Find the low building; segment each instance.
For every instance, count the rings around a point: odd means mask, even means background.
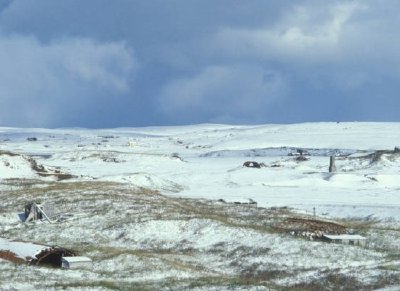
[[[366,246],[367,240],[365,237],[358,235],[349,234],[331,235],[324,234],[322,237],[323,240],[329,242],[346,244],[353,245]]]
[[[92,268],[93,264],[92,260],[90,258],[81,256],[73,256],[71,257],[63,257],[62,260],[62,268],[65,269],[69,269]]]

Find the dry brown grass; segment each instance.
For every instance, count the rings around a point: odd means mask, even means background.
[[[21,258],[20,258],[14,253],[10,251],[4,250],[0,250],[0,258],[2,259],[16,263],[26,263],[26,261]]]

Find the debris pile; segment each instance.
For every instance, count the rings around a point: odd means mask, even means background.
[[[347,233],[346,227],[340,224],[334,222],[322,220],[315,219],[297,218],[288,218],[276,226],[278,227],[276,228],[287,231],[292,235],[310,239],[311,240],[318,239],[322,239],[324,234],[343,234]]]

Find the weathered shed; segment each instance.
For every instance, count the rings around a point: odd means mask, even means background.
[[[324,234],[322,238],[325,241],[337,243],[341,243],[345,244],[354,245],[365,246],[367,241],[368,240],[364,237],[359,235],[348,234],[332,235]]]
[[[31,204],[27,204],[24,208],[24,222],[28,222],[47,219],[46,220],[51,223],[52,223],[51,217],[55,217],[55,212],[53,207],[49,205],[44,206],[44,205],[36,203],[29,203]]]
[[[15,262],[19,262],[21,263],[25,262],[31,265],[50,265],[56,267],[62,267],[62,257],[69,257],[77,255],[73,250],[55,246],[50,246],[42,245],[26,242],[14,241],[0,238],[0,258],[1,258]]]

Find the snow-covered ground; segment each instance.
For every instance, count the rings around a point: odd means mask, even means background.
[[[4,206],[0,211],[0,237],[49,245],[57,244],[72,248],[78,247],[96,263],[93,271],[68,271],[40,269],[39,274],[49,280],[42,284],[16,286],[17,290],[32,286],[39,288],[67,287],[75,286],[83,289],[120,288],[128,286],[154,287],[163,282],[165,288],[172,286],[193,289],[224,288],[230,284],[243,289],[263,290],[263,286],[277,287],[311,288],[309,283],[323,277],[334,286],[341,283],[331,278],[342,278],[348,285],[352,277],[367,284],[354,286],[396,286],[396,279],[389,279],[380,285],[373,285],[385,276],[399,277],[397,271],[400,264],[397,257],[400,222],[400,154],[394,147],[400,146],[400,123],[354,123],[313,123],[286,125],[239,126],[210,124],[169,127],[125,128],[96,130],[78,129],[34,129],[0,128],[0,192]],[[268,209],[286,209],[292,215],[316,215],[320,218],[342,221],[369,238],[369,248],[327,244],[294,238],[273,230],[272,220],[289,214],[270,214]],[[70,213],[73,219],[57,224],[36,224],[31,228],[18,221],[16,214],[24,205],[36,199],[47,201]],[[1,272],[10,275],[16,267],[20,275],[35,279],[28,266],[13,267],[12,263],[0,261]],[[258,210],[230,211],[231,202],[246,202],[257,201]],[[195,201],[205,200],[211,205],[219,205],[219,214],[197,207]],[[330,156],[335,156],[336,172],[330,174],[328,170]],[[242,166],[246,160],[263,164],[259,169]],[[183,285],[170,285],[172,278],[185,281]],[[240,217],[251,217],[253,212],[255,220],[244,223]],[[4,290],[13,285],[10,280],[0,285]],[[86,285],[80,280],[79,276],[87,278]],[[151,285],[135,285],[147,281]]]
[[[146,187],[159,190],[166,194],[187,197],[219,199],[230,201],[245,201],[252,198],[262,206],[289,206],[308,211],[315,209],[320,214],[342,217],[371,215],[385,219],[400,219],[400,196],[398,192],[400,188],[400,156],[385,157],[375,162],[368,158],[352,159],[347,157],[365,156],[377,150],[391,150],[400,145],[400,123],[310,123],[308,124],[244,126],[212,125],[148,128],[126,128],[107,130],[62,129],[57,130],[0,128],[0,149],[33,156],[41,165],[57,167],[83,179],[93,179],[126,183],[133,186]],[[19,157],[9,157],[2,155],[0,159],[1,178],[24,177],[32,178],[35,174],[30,169],[28,163]],[[308,161],[298,162],[288,154],[295,153],[297,148],[306,149],[311,154]],[[337,159],[337,173],[328,174],[329,155],[347,155]],[[263,162],[268,166],[257,169],[242,167],[245,161]],[[26,141],[30,137],[35,137],[38,141]]]

